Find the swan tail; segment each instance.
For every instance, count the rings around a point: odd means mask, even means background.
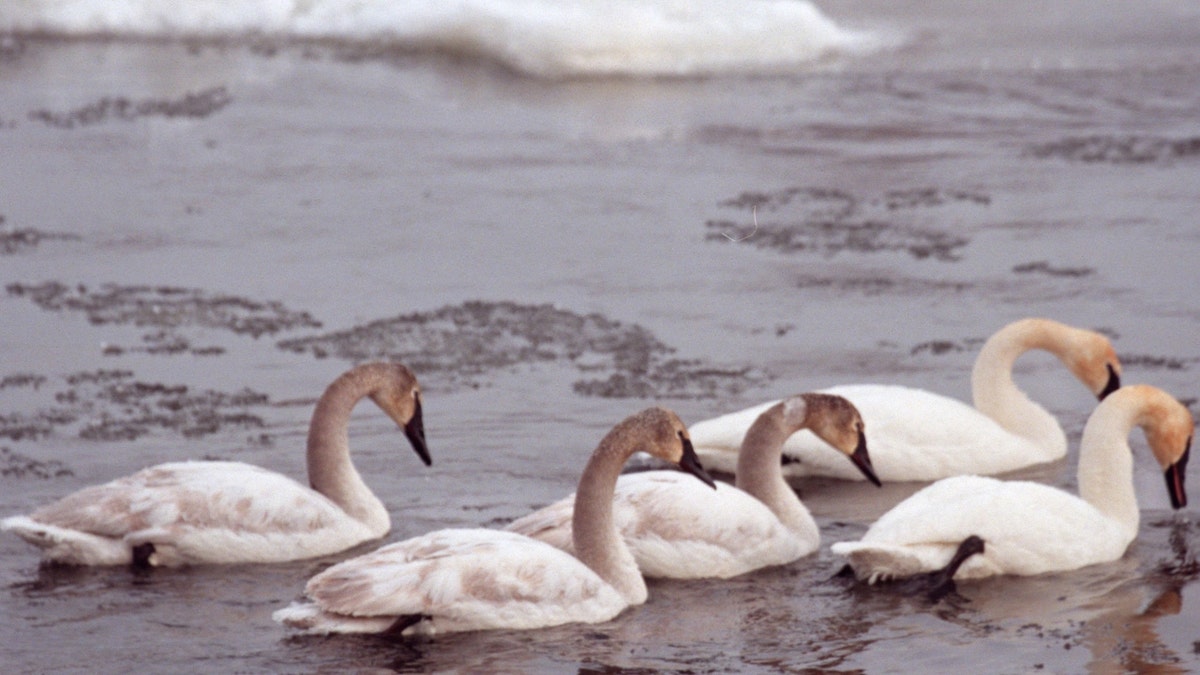
[[[72,565],[90,565],[97,566],[130,564],[133,560],[133,553],[130,545],[123,540],[100,536],[36,521],[27,516],[13,516],[0,521],[0,530],[11,532],[42,550],[43,558],[49,562]]]
[[[387,633],[396,626],[398,617],[392,616],[370,617],[357,617],[326,612],[312,602],[294,602],[289,606],[275,611],[272,615],[273,620],[286,626],[306,634],[318,635],[339,633],[343,634],[360,633]]]
[[[928,572],[937,568],[930,566],[923,556],[905,546],[863,542],[838,542],[831,547],[832,553],[846,558],[849,566],[857,578],[870,584],[895,579],[905,578]]]

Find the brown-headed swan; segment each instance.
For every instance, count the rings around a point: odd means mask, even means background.
[[[715,493],[674,471],[650,471],[622,475],[617,484],[614,511],[616,524],[642,572],[647,578],[728,578],[760,568],[788,563],[816,551],[821,539],[815,520],[782,476],[780,457],[783,441],[799,430],[808,429],[839,452],[871,481],[877,483],[867,449],[861,416],[851,403],[838,396],[808,393],[789,398],[764,410],[747,431],[738,458],[737,487],[720,482]],[[570,518],[575,498],[574,494],[512,522],[506,529],[541,540],[569,552],[573,550]]]
[[[575,557],[538,540],[505,531],[482,529],[445,529],[382,547],[377,551],[339,563],[310,579],[305,588],[306,600],[274,612],[275,621],[309,633],[369,633],[432,634],[489,629],[530,629],[576,622],[595,623],[609,620],[629,606],[645,603],[648,588],[613,522],[612,504],[615,487],[623,465],[639,449],[683,468],[710,485],[714,484],[697,461],[684,425],[672,411],[652,407],[619,423],[600,441],[581,475],[573,517]]]
[[[0,526],[42,549],[45,561],[79,565],[116,565],[127,564],[173,566],[210,563],[275,562],[332,554],[384,535],[390,530],[389,512],[363,481],[350,459],[348,428],[351,411],[362,398],[369,397],[404,430],[415,451],[428,466],[430,460],[425,439],[418,381],[406,367],[388,362],[356,366],[333,381],[320,398],[312,415],[307,442],[307,469],[311,487],[253,465],[224,461],[173,462],[147,468],[129,476],[75,492],[26,516],[16,516],[0,521]]]

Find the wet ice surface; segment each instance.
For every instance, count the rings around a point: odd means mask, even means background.
[[[0,77],[0,317],[0,514],[20,513],[79,488],[167,460],[213,458],[246,460],[303,479],[302,447],[310,408],[324,385],[355,360],[397,356],[414,367],[426,388],[426,422],[434,466],[420,467],[391,423],[366,403],[356,411],[351,441],[359,467],[393,513],[393,540],[445,526],[496,526],[569,492],[589,451],[613,422],[657,402],[693,421],[773,397],[848,381],[896,382],[966,398],[970,365],[983,339],[1007,320],[1038,313],[1107,332],[1125,361],[1125,380],[1164,386],[1198,412],[1195,191],[1198,71],[1155,61],[1086,69],[941,63],[932,44],[795,78],[536,82],[475,63],[390,54],[348,59],[338,49],[27,41],[5,51]],[[998,672],[1193,669],[1200,663],[1195,595],[1200,537],[1190,509],[1173,515],[1140,433],[1132,435],[1143,520],[1140,537],[1122,561],[1068,574],[968,583],[942,604],[844,585],[827,545],[860,535],[872,519],[919,485],[847,486],[813,480],[797,487],[825,530],[821,553],[792,565],[725,582],[652,583],[650,602],[606,624],[404,641],[289,637],[268,618],[333,558],[273,566],[159,571],[39,569],[34,551],[12,536],[0,538],[0,621],[4,671],[307,672],[375,668],[417,673],[449,668],[538,672],[861,670]],[[1018,365],[1017,381],[1059,416],[1075,445],[1093,401],[1050,357],[1029,354]],[[1074,489],[1073,458],[1020,475]]]

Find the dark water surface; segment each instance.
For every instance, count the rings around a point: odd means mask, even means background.
[[[364,404],[351,429],[356,462],[393,514],[391,541],[445,526],[496,526],[569,492],[588,453],[612,423],[655,402],[692,421],[786,394],[843,382],[898,382],[967,398],[970,366],[982,339],[1010,319],[1039,314],[1108,332],[1126,365],[1126,381],[1158,384],[1198,410],[1200,234],[1200,24],[1191,3],[1158,2],[1057,15],[1014,4],[969,11],[951,3],[831,3],[827,10],[845,25],[883,27],[905,36],[901,47],[789,77],[539,82],[471,61],[326,47],[5,40],[0,62],[0,515],[21,513],[69,492],[162,461],[204,457],[250,461],[303,479],[302,445],[311,405],[326,383],[356,360],[394,357],[414,367],[426,388],[426,423],[434,466],[422,468],[386,419]],[[652,670],[691,672],[1185,672],[1200,667],[1196,507],[1172,514],[1158,471],[1134,433],[1142,534],[1123,560],[1067,574],[960,584],[960,594],[937,604],[840,583],[827,544],[860,535],[873,518],[920,485],[864,486],[815,481],[797,486],[824,529],[823,550],[795,564],[728,581],[652,583],[650,601],[607,624],[405,641],[291,637],[269,619],[329,560],[174,571],[39,569],[35,552],[12,535],[0,539],[0,672],[301,672],[462,670],[607,673]],[[1018,382],[1058,415],[1075,445],[1093,401],[1051,357],[1030,354],[1019,363]],[[1074,489],[1074,457],[1021,475]]]

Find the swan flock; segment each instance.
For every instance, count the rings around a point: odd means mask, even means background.
[[[910,579],[934,584],[939,598],[957,580],[1066,571],[1122,558],[1136,537],[1140,520],[1129,435],[1140,427],[1175,509],[1186,507],[1185,475],[1195,424],[1189,409],[1168,393],[1150,385],[1121,385],[1121,362],[1105,335],[1046,319],[1021,319],[999,329],[982,347],[972,368],[972,403],[917,389],[887,384],[848,384],[771,401],[688,426],[667,408],[651,407],[623,419],[602,437],[584,463],[574,493],[498,528],[439,529],[342,560],[309,578],[296,602],[273,612],[274,620],[301,633],[439,634],[488,629],[520,629],[607,621],[650,598],[645,578],[724,579],[783,564],[819,564],[820,527],[787,479],[810,476],[873,483],[916,481],[929,483],[879,517],[857,541],[836,542],[829,551],[845,561],[847,574],[870,585]],[[0,521],[0,526],[38,548],[46,564],[164,567],[232,563],[273,563],[332,555],[388,535],[392,516],[350,460],[350,412],[366,397],[397,424],[424,465],[430,465],[419,383],[408,367],[392,363],[369,363],[351,368],[328,385],[313,409],[305,452],[308,484],[247,463],[219,461],[176,461],[153,466]],[[1068,437],[1056,418],[1017,387],[1011,371],[1019,357],[1032,349],[1050,352],[1099,402],[1087,420],[1079,446],[1077,494],[1032,481],[1003,480],[995,475],[1064,458]],[[622,473],[629,458],[640,451],[673,465],[673,469]],[[734,484],[713,481],[705,467],[734,475]]]

